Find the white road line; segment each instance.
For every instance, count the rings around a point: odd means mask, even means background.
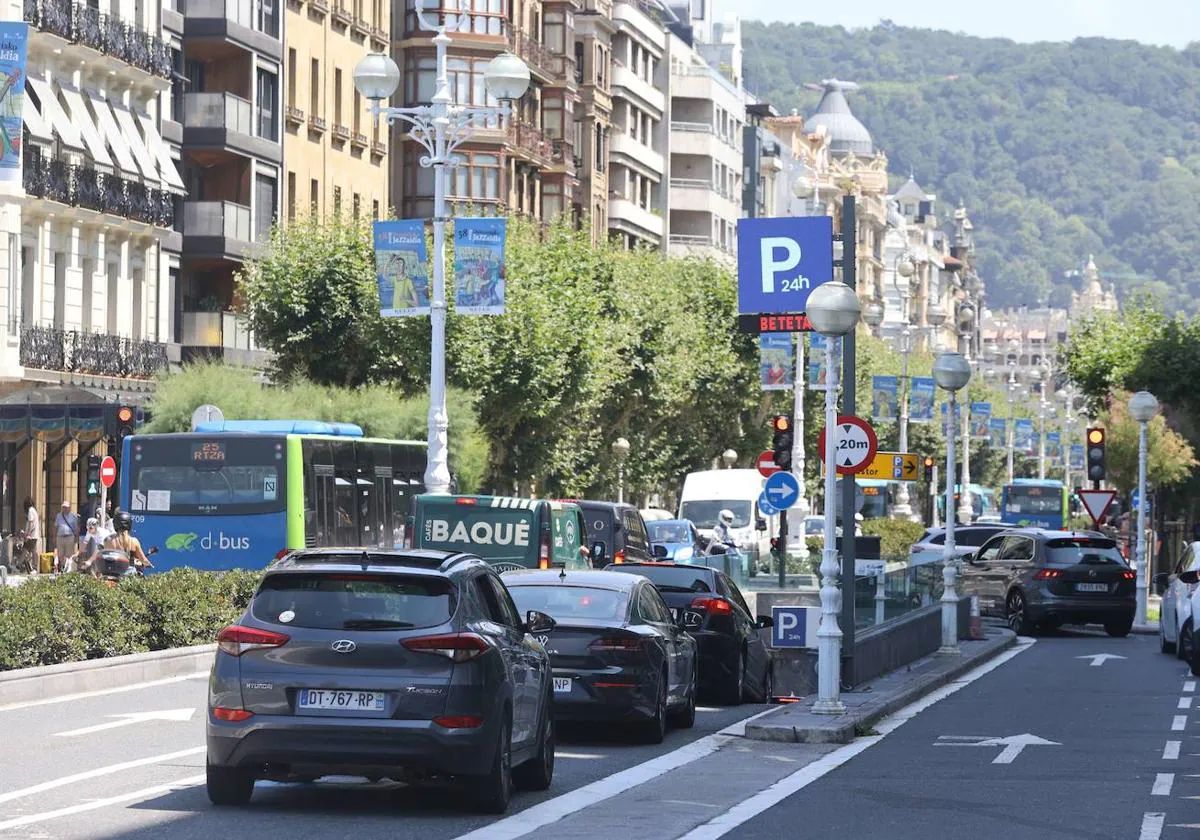
[[[1175,774],[1171,773],[1157,773],[1152,789],[1151,795],[1160,796],[1169,796],[1173,786]]]
[[[1144,814],[1138,840],[1160,840],[1165,820],[1165,813],[1148,812]]]
[[[1177,708],[1181,710],[1185,710],[1190,709],[1193,701],[1191,697],[1183,697],[1179,699]]]
[[[208,677],[208,670],[190,674],[99,690],[5,705],[0,705],[0,712],[22,710],[34,707],[78,700],[124,692],[133,691]]]
[[[723,814],[683,835],[679,840],[716,840],[830,772],[877,743],[897,728],[926,709],[983,676],[1032,646],[1036,640],[1019,637],[1017,646],[877,723],[874,729],[881,734],[861,738],[828,754],[735,806]]]
[[[125,802],[143,800],[201,784],[205,781],[205,774],[201,774],[177,780],[171,783],[145,788],[116,796],[93,800],[51,811],[25,815],[0,822],[0,831],[16,828],[99,809]]]
[[[1167,741],[1165,745],[1162,757],[1165,760],[1178,760],[1182,742],[1178,741]]]
[[[1173,721],[1171,728],[1172,731],[1184,731],[1187,723],[1187,716],[1183,715],[1175,715]]]
[[[1191,693],[1195,692],[1196,685],[1196,681],[1193,680],[1189,680],[1184,682],[1183,691]]]
[[[589,753],[582,753],[556,750],[555,755],[556,759],[569,759],[590,760],[601,759],[607,757],[601,754]]]
[[[200,746],[174,752],[119,763],[97,768],[44,782],[26,788],[0,793],[0,803],[6,802],[83,781],[143,766],[156,764],[204,753],[206,748]]]

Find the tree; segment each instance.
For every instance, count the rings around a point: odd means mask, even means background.
[[[1139,423],[1128,415],[1128,392],[1116,392],[1111,401],[1110,408],[1100,417],[1106,430],[1106,462],[1108,479],[1124,496],[1137,487],[1139,452]],[[1147,469],[1147,482],[1157,488],[1171,487],[1186,481],[1198,464],[1192,446],[1180,435],[1168,428],[1166,419],[1159,413],[1147,425],[1148,450]]]

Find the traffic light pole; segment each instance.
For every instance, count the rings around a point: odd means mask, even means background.
[[[788,510],[780,511],[779,520],[778,547],[776,561],[778,569],[778,586],[781,591],[785,588],[786,580],[787,545],[788,529]]]

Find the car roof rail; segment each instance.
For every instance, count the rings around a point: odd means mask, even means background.
[[[444,559],[438,567],[438,571],[447,571],[461,563],[476,560],[483,561],[475,555],[463,552],[460,552]]]

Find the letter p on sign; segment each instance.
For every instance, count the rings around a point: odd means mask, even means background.
[[[765,237],[760,240],[762,293],[771,294],[776,291],[775,277],[778,273],[792,271],[801,263],[802,251],[798,242],[792,238],[782,237]]]

